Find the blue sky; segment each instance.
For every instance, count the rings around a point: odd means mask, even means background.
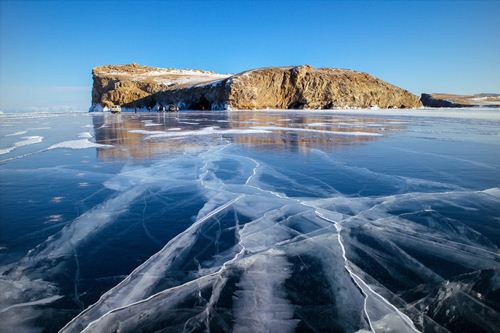
[[[500,2],[418,1],[349,1],[196,1],[140,2],[124,1],[114,2],[2,1],[0,13],[0,110],[65,107],[85,109],[90,105],[91,70],[94,66],[113,63],[138,63],[162,67],[193,68],[233,73],[256,67],[307,64],[320,67],[338,67],[365,71],[418,94],[422,92],[446,92],[457,93],[500,92]]]

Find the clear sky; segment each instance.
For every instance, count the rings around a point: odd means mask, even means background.
[[[203,69],[226,73],[234,73],[256,67],[308,64],[313,66],[348,68],[368,72],[415,93],[428,92],[472,93],[483,92],[500,92],[500,2],[420,1],[348,1],[195,1],[141,2],[123,1],[113,2],[1,1],[0,44],[0,110],[61,107],[85,109],[90,105],[91,67],[106,64],[139,63],[153,66]]]

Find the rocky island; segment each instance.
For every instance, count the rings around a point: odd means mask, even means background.
[[[470,95],[462,95],[441,93],[429,94],[425,93],[421,95],[421,100],[424,106],[429,107],[475,107],[500,107],[500,94],[489,93],[485,93]]]
[[[173,104],[182,109],[211,110],[252,109],[321,109],[344,108],[417,108],[422,106],[420,99],[411,93],[366,73],[346,69],[326,68],[315,68],[307,65],[288,67],[274,67],[249,70],[235,75],[196,70],[184,70],[152,67],[135,64],[126,65],[110,65],[95,67],[92,72],[93,76],[92,103],[91,111],[99,111],[119,104],[122,108],[139,109],[152,108],[156,106]]]

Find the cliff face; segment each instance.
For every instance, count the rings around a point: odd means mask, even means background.
[[[171,104],[176,104],[182,109],[303,109],[360,108],[374,107],[387,108],[414,108],[422,106],[418,97],[406,91],[365,73],[348,70],[328,68],[315,68],[308,66],[264,68],[247,71],[236,75],[217,74],[209,72],[189,70],[162,69],[137,65],[95,67],[93,71],[94,86],[92,96],[93,106],[109,106],[116,104],[128,107],[140,107]]]
[[[293,109],[309,108],[314,109],[328,109],[337,107],[364,108],[377,106],[381,108],[397,108],[420,107],[419,99],[414,95],[408,92],[365,73],[348,70],[328,68],[315,68],[305,65],[306,66],[292,67],[268,68],[249,71],[231,77],[232,82],[228,101],[231,106],[240,109],[266,108]]]
[[[188,87],[194,84],[207,83],[229,77],[229,75],[197,70],[183,70],[159,68],[134,64],[127,65],[111,65],[96,67],[92,70],[93,78],[92,101],[93,107],[109,107],[113,105],[120,105],[126,107],[138,107],[153,106],[157,103],[156,94],[163,91],[176,90],[183,87]]]
[[[438,94],[425,94],[425,93],[421,95],[421,101],[424,106],[431,107],[500,107],[500,94],[486,94],[466,95],[446,94],[442,93]]]

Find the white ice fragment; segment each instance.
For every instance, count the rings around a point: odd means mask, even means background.
[[[15,147],[11,146],[13,147],[1,148],[0,151],[0,155],[8,153],[15,149]]]
[[[259,129],[271,131],[280,131],[299,132],[303,132],[320,133],[337,135],[348,136],[382,136],[382,134],[373,132],[352,131],[336,131],[320,130],[300,128],[287,127],[269,126],[258,126],[249,128],[255,129]]]
[[[15,136],[22,135],[27,133],[27,131],[18,131],[10,134],[4,135],[7,136]]]
[[[28,307],[29,306],[40,305],[49,304],[65,296],[55,295],[53,296],[48,297],[41,299],[36,300],[30,302],[20,303],[13,305],[7,307],[0,310],[0,313],[6,312],[14,308]]]
[[[76,149],[97,148],[108,148],[112,147],[112,145],[102,144],[95,143],[90,141],[87,139],[82,139],[78,140],[71,140],[58,143],[53,145],[46,149],[50,150],[59,148]]]
[[[150,135],[166,133],[167,132],[161,131],[155,131],[143,130],[137,129],[139,130],[131,130],[127,132],[131,133],[138,134]]]
[[[496,187],[497,188],[492,188],[484,190],[483,192],[492,196],[497,197],[495,198],[500,199],[500,188]]]
[[[78,134],[78,137],[83,138],[92,138],[93,136],[88,132],[82,132]]]
[[[51,215],[47,217],[47,221],[50,222],[59,222],[63,220],[63,215],[59,214],[53,214],[55,215]]]
[[[51,200],[52,203],[60,203],[64,197],[65,196],[55,196],[57,197],[53,197]]]
[[[332,125],[330,124],[320,122],[316,122],[314,123],[309,123],[305,124],[306,126],[313,127],[327,127]]]
[[[167,133],[162,133],[150,135],[145,138],[147,140],[152,139],[172,137],[191,136],[199,136],[219,134],[257,134],[270,133],[270,131],[263,129],[256,128],[246,129],[218,129],[215,127],[207,127],[197,130],[187,131],[183,131]]]
[[[0,155],[8,153],[15,149],[20,147],[34,144],[39,143],[43,141],[43,137],[41,136],[26,136],[28,137],[23,137],[23,140],[16,142],[13,146],[5,148],[0,149]]]

